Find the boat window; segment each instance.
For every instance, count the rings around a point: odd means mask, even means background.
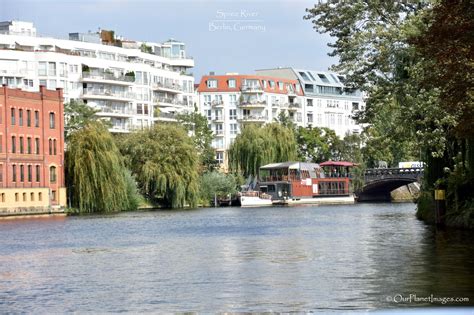
[[[268,187],[268,192],[275,192],[275,185],[268,185],[268,186],[267,189]]]

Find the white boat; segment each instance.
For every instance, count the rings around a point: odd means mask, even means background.
[[[240,199],[241,207],[255,207],[272,206],[272,200],[270,195],[257,191],[246,191],[240,193]]]

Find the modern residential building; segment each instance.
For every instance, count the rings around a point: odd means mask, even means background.
[[[363,96],[359,90],[347,89],[344,84],[344,77],[336,73],[332,72],[297,69],[289,67],[287,68],[280,68],[260,70],[255,71],[259,75],[266,75],[294,80],[298,80],[304,92],[305,101],[303,105],[304,126],[327,127],[333,129],[339,137],[343,137],[348,133],[360,133],[362,129],[353,119],[355,113],[365,110],[365,104]]]
[[[197,90],[200,112],[207,117],[210,126],[214,133],[213,146],[216,150],[216,158],[225,171],[227,167],[227,150],[244,125],[251,123],[258,124],[263,124],[276,121],[282,111],[289,116],[292,121],[299,126],[303,126],[303,92],[297,79],[286,79],[272,76],[254,75],[242,75],[229,73],[225,75],[209,75],[203,76]]]
[[[210,126],[214,133],[213,146],[216,150],[216,158],[224,170],[227,170],[227,151],[233,141],[244,125],[249,123],[265,124],[276,120],[283,111],[298,126],[328,127],[334,130],[338,136],[342,138],[348,133],[361,133],[361,127],[353,119],[355,112],[365,109],[365,104],[361,92],[346,89],[343,82],[344,78],[336,73],[319,71],[302,70],[290,68],[275,68],[277,69],[257,70],[257,75],[240,75],[236,74],[216,75],[212,74],[203,76],[196,91],[199,104],[200,112],[207,117]]]
[[[66,192],[64,174],[64,138],[63,97],[61,89],[49,90],[40,86],[40,92],[30,92],[7,88],[3,85],[0,89],[0,212],[5,213],[42,212],[66,206]]]
[[[12,28],[18,21],[0,23],[0,29],[10,27],[6,34],[0,34],[0,83],[27,91],[38,91],[40,84],[52,90],[62,87],[65,102],[75,99],[81,99],[91,106],[99,110],[98,115],[112,122],[111,132],[127,132],[132,129],[150,126],[155,122],[173,120],[175,113],[193,109],[194,77],[188,72],[194,65],[194,60],[186,55],[184,43],[170,40],[162,44],[127,40],[116,36],[112,31],[102,31],[95,33],[69,33],[69,39],[35,37],[36,31],[30,22],[30,31],[26,31],[27,27],[20,28],[20,32]]]

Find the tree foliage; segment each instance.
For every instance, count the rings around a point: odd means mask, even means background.
[[[188,136],[183,128],[175,124],[160,124],[148,129],[137,131],[125,136],[120,143],[120,149],[125,157],[126,164],[132,172],[138,182],[139,188],[143,195],[152,202],[161,204],[166,207],[178,208],[188,206],[195,207],[199,196],[198,177],[199,158],[192,139]]]
[[[67,175],[68,188],[71,192],[72,205],[82,212],[106,212],[126,210],[135,210],[138,206],[138,198],[135,183],[131,180],[127,170],[124,166],[121,155],[117,148],[111,135],[102,123],[90,121],[81,129],[74,131],[69,135],[66,156]]]
[[[278,123],[271,123],[262,127],[251,124],[243,128],[242,132],[236,138],[229,150],[229,163],[230,169],[246,177],[250,175],[257,176],[260,166],[271,163],[295,160],[297,156],[295,136],[292,129],[285,127]]]
[[[200,172],[210,172],[216,169],[219,164],[215,158],[215,152],[212,146],[213,133],[212,132],[208,125],[207,118],[200,114],[197,110],[193,112],[181,114],[177,116],[178,123],[185,127],[188,132],[190,133],[200,158]]]
[[[235,194],[237,191],[237,180],[233,174],[225,174],[218,172],[207,172],[203,174],[200,178],[200,194],[202,203],[208,206],[215,196],[220,197],[225,197],[229,195]]]
[[[70,134],[83,128],[90,122],[94,121],[98,121],[99,118],[95,115],[99,110],[94,109],[86,104],[79,100],[72,100],[69,102],[64,104],[65,126],[65,138],[67,139]]]
[[[317,127],[299,127],[296,136],[298,147],[298,155],[301,160],[319,163],[329,160],[339,160],[339,154],[338,150],[341,141],[336,134],[334,130],[324,127],[321,128]]]

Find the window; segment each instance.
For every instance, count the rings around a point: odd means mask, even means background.
[[[313,121],[313,114],[312,113],[308,113],[307,115],[307,119],[308,123],[312,123]]]
[[[263,82],[263,88],[265,88],[266,90],[267,86],[267,82],[265,79]]]
[[[32,182],[32,165],[28,165],[27,170],[28,182]]]
[[[51,166],[49,170],[50,170],[50,183],[56,183],[57,176],[56,173],[56,168],[55,166]]]
[[[229,79],[228,84],[229,88],[235,88],[236,86],[236,80],[234,79]]]
[[[216,161],[220,164],[222,164],[224,162],[224,158],[223,154],[225,153],[222,152],[216,152]]]
[[[312,107],[313,105],[313,100],[311,99],[307,99],[307,105],[308,107]]]
[[[15,193],[15,201],[18,202],[19,200],[19,194],[17,193]]]
[[[27,154],[31,154],[32,152],[32,148],[31,137],[27,137]]]
[[[269,81],[270,87],[271,88],[273,88],[271,89],[275,88],[275,82],[272,80]]]
[[[41,201],[42,201],[42,194],[40,191],[38,194],[38,200]]]
[[[49,155],[52,155],[53,153],[53,148],[52,148],[53,146],[52,141],[53,143],[52,139],[49,139],[48,144],[49,144],[48,149],[49,147]]]
[[[16,165],[12,165],[12,182],[16,182],[17,178],[17,167]]]
[[[30,127],[31,127],[31,110],[27,110],[27,126]]]
[[[40,143],[39,138],[35,138],[35,154],[39,155],[40,153]]]
[[[11,137],[12,141],[12,153],[16,153],[16,136],[13,136]]]
[[[40,126],[39,121],[40,120],[39,117],[39,111],[35,111],[35,127],[39,127]]]
[[[48,62],[48,75],[51,76],[56,76],[56,63],[54,62]]]
[[[223,133],[223,124],[216,124],[215,129],[216,135],[222,135]]]
[[[50,129],[54,129],[55,127],[55,113],[52,113],[52,111],[49,115],[49,119]]]
[[[232,120],[236,120],[237,118],[237,110],[235,109],[230,109],[229,112],[229,119]]]
[[[27,194],[25,193],[23,193],[22,196],[23,201],[27,201]]]
[[[15,125],[15,116],[16,116],[15,112],[15,108],[11,108],[11,125]]]
[[[19,109],[19,126],[23,126],[23,110],[21,109]]]
[[[56,155],[57,155],[57,140],[55,139],[53,139],[53,154]]]
[[[20,136],[19,138],[19,142],[20,154],[23,154],[24,152],[24,137]]]
[[[57,199],[57,197],[56,190],[52,190],[51,193],[51,199],[52,201],[56,201]]]
[[[24,165],[20,165],[20,182],[24,182]]]
[[[233,106],[237,105],[237,95],[233,94],[231,95],[230,96],[230,105]]]
[[[2,193],[1,196],[1,202],[5,202],[5,193]]]
[[[300,76],[304,79],[303,80],[307,81],[311,81],[310,80],[306,74],[305,72],[299,72]]]
[[[40,79],[39,81],[39,85],[42,86],[46,87],[47,85],[47,80],[45,79]]]
[[[310,76],[313,81],[316,81],[312,74],[310,74],[312,73],[308,71],[308,75]]]
[[[207,104],[211,103],[211,95],[204,95],[204,103]]]
[[[319,74],[318,72],[318,76],[323,82],[328,83],[330,83],[326,76],[323,74]]]
[[[209,79],[208,81],[207,79],[207,87],[210,88],[217,88],[217,80],[213,79]]]
[[[238,133],[238,129],[237,124],[230,124],[230,134],[232,135],[236,135]]]
[[[357,102],[353,102],[352,105],[352,110],[359,110],[359,103]]]
[[[278,82],[279,91],[280,89],[282,92],[283,89],[283,85],[284,87],[283,82]]]
[[[206,115],[207,113],[207,118],[208,120],[212,120],[212,110],[207,110],[206,113],[207,111]]]
[[[33,201],[34,201],[34,194],[32,191],[30,194],[30,200]]]
[[[36,182],[40,182],[40,166],[38,165],[35,166],[36,172]]]
[[[46,76],[47,74],[47,63],[45,62],[39,62],[38,65],[38,75],[41,76]]]

